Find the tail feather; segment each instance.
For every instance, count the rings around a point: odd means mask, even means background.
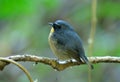
[[[94,66],[90,63],[85,55],[82,55],[81,58],[87,65],[88,63],[88,65],[90,69],[94,69]]]

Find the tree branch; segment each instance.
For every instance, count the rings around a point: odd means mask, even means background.
[[[50,66],[59,71],[61,71],[71,66],[73,66],[85,64],[84,62],[79,63],[74,61],[70,61],[60,62],[55,59],[51,58],[44,57],[40,57],[32,55],[17,55],[13,56],[5,57],[5,58],[11,59],[15,61],[24,61],[25,62],[26,61],[38,63],[43,63]],[[89,61],[94,64],[99,63],[120,63],[120,57],[105,56],[103,57],[88,57]],[[3,70],[5,66],[9,64],[9,63],[4,61],[0,61],[0,70]]]

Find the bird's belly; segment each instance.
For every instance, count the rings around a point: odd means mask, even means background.
[[[58,50],[53,51],[55,55],[55,57],[56,55],[58,59],[61,60],[67,60],[72,58],[67,54],[67,53],[60,49],[56,49]]]
[[[64,47],[65,49],[65,46],[62,46],[58,45],[56,40],[51,40],[51,39],[50,37],[49,42],[50,46],[55,56],[60,60],[66,60],[71,59],[70,54],[69,56],[67,52],[66,54]]]

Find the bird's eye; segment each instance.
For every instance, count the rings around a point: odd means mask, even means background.
[[[60,29],[61,29],[61,25],[56,26]]]
[[[55,29],[61,29],[61,25],[57,24],[54,23],[53,26]]]

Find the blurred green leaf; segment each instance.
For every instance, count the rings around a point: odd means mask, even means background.
[[[110,1],[106,1],[102,2],[102,3],[98,5],[98,15],[101,16],[106,17],[104,16],[109,17],[116,18],[120,18],[120,10],[119,12],[120,6],[120,2],[116,3],[118,2]]]
[[[32,8],[31,5],[32,7],[31,3],[34,1],[32,0],[0,0],[0,18],[4,17],[17,16],[15,15],[27,14],[31,13],[32,9],[33,7],[34,9],[34,4]]]

